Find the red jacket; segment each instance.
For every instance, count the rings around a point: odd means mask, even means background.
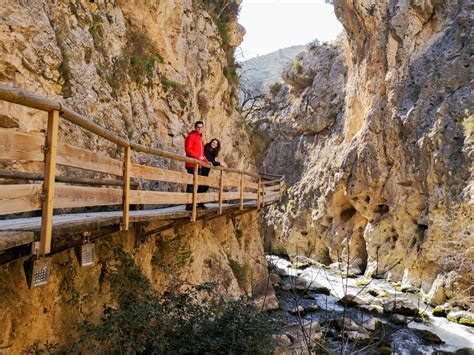
[[[201,157],[205,157],[201,161],[208,162],[204,155],[204,142],[201,134],[195,131],[191,131],[185,140],[185,148],[186,156],[189,157],[200,160]],[[195,164],[189,163],[185,163],[185,168],[193,168]]]

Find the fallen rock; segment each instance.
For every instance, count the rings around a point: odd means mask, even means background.
[[[281,348],[285,349],[292,345],[292,339],[286,334],[277,334],[279,335],[274,335],[273,339],[274,338],[276,342],[278,347]]]
[[[396,290],[401,292],[408,293],[419,293],[419,289],[413,286],[408,284],[406,284],[399,286],[395,287]]]
[[[305,313],[312,313],[317,312],[321,310],[321,307],[316,304],[312,305],[305,307],[304,308]]]
[[[298,269],[305,269],[311,266],[321,266],[322,268],[322,264],[319,263],[314,260],[304,256],[297,256],[292,260],[292,264],[293,268]]]
[[[371,304],[369,305],[364,305],[360,306],[360,309],[363,309],[373,314],[383,314],[384,312],[383,307],[379,305],[375,305]]]
[[[396,325],[407,325],[408,321],[407,317],[404,316],[399,314],[391,314],[389,317],[389,321]]]
[[[298,293],[300,293],[308,290],[306,281],[304,278],[296,276],[292,276],[289,280],[289,285],[286,286],[286,289],[290,291],[294,291]]]
[[[432,314],[435,317],[447,317],[448,311],[447,309],[441,306],[438,306],[434,308]]]
[[[313,291],[313,292],[328,295],[330,295],[330,291],[329,288],[325,287],[326,286],[319,285],[315,283],[309,283],[311,284],[307,285],[308,290]]]
[[[425,343],[431,345],[439,345],[444,343],[444,341],[435,334],[427,330],[417,329],[412,329],[413,332]]]
[[[380,327],[382,323],[380,320],[374,317],[373,317],[362,323],[362,327],[370,331],[374,331]]]
[[[447,313],[447,319],[450,321],[469,326],[473,327],[474,325],[474,313],[466,311],[456,311],[452,312]]]
[[[395,300],[384,303],[383,307],[384,311],[384,313],[388,314],[392,314],[394,313],[406,316],[418,316],[419,312],[419,311],[418,307],[408,300],[403,299],[401,300]]]
[[[348,331],[346,332],[345,333],[345,337],[350,340],[352,341],[356,341],[365,340],[370,338],[370,336],[367,332],[353,331]]]
[[[357,296],[349,294],[348,294],[344,296],[338,301],[338,302],[346,305],[350,307],[354,307],[364,305],[368,305],[368,302]]]
[[[273,291],[271,292],[265,296],[261,297],[256,300],[256,303],[257,307],[265,311],[274,310],[276,310],[280,308],[279,302],[278,299]]]
[[[388,297],[388,292],[381,290],[374,289],[370,289],[366,292],[374,297],[379,297],[381,298]]]
[[[269,276],[269,280],[272,284],[274,286],[279,286],[283,284],[283,282],[280,276],[281,275],[279,275],[275,273],[270,273]]]
[[[436,278],[431,287],[430,291],[423,297],[423,301],[433,306],[437,306],[442,304],[446,300],[445,289],[446,276],[443,274],[438,274]]]
[[[289,309],[288,308],[288,313],[292,314],[293,315],[304,315],[305,311],[305,308],[303,306],[299,305],[299,306]]]

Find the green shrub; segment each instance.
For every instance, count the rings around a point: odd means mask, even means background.
[[[116,94],[120,89],[127,76],[139,86],[146,84],[150,88],[153,84],[153,77],[155,76],[157,63],[163,63],[163,59],[159,52],[155,47],[151,40],[143,33],[137,29],[129,26],[126,33],[126,47],[124,48],[121,56],[114,58],[113,62],[112,71],[108,70],[105,78]]]
[[[296,60],[293,63],[292,68],[295,72],[299,74],[302,73],[303,69],[303,67],[300,61]]]
[[[276,82],[272,84],[271,84],[269,88],[269,90],[272,96],[276,96],[280,91],[282,87],[282,84],[280,82]]]
[[[164,75],[160,75],[160,81],[163,88],[165,92],[168,92],[170,89],[175,90],[177,89],[178,85],[179,84],[169,79]]]
[[[176,281],[164,295],[157,295],[146,278],[130,256],[121,249],[117,249],[116,253],[118,262],[113,271],[106,271],[106,278],[110,283],[111,293],[116,306],[106,308],[103,317],[99,323],[86,322],[80,326],[81,339],[69,351],[143,354],[157,353],[162,354],[241,353],[266,353],[271,351],[273,347],[272,335],[276,330],[277,324],[258,310],[251,298],[243,297],[235,300],[227,301],[216,293],[216,285],[210,283],[190,286]]]

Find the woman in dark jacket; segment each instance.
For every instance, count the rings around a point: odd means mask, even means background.
[[[205,144],[204,149],[204,154],[208,161],[210,163],[214,166],[220,166],[227,167],[225,163],[217,161],[216,159],[219,153],[221,146],[219,140],[214,138],[209,143]],[[201,175],[208,176],[211,168],[203,167],[201,169]],[[200,190],[199,192],[207,192],[210,186],[199,186]]]

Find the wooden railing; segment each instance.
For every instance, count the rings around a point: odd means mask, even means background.
[[[0,170],[0,178],[30,180],[43,180],[44,183],[0,184],[0,215],[14,214],[38,210],[42,210],[41,229],[38,255],[50,254],[52,234],[54,209],[79,208],[93,206],[121,205],[123,213],[122,220],[122,230],[129,230],[129,205],[169,205],[192,204],[191,220],[196,221],[198,203],[216,202],[218,206],[218,213],[222,215],[224,201],[237,200],[240,210],[244,209],[244,200],[256,200],[255,207],[260,208],[280,198],[284,190],[284,178],[279,176],[268,177],[251,172],[213,166],[191,158],[131,142],[109,131],[83,116],[64,106],[61,102],[32,94],[16,88],[0,84],[0,100],[9,102],[48,112],[47,130],[45,136],[19,132],[11,129],[0,129],[0,161],[14,162],[21,161],[41,162],[35,171],[18,171],[12,168]],[[80,127],[113,143],[123,150],[122,159],[112,158],[92,151],[59,141],[59,122],[61,117]],[[132,151],[144,153],[177,161],[195,164],[194,174],[139,164],[132,162]],[[193,185],[193,193],[131,189],[138,186],[131,178]],[[104,174],[109,177],[105,179],[94,179],[60,175],[55,171],[58,166],[70,167]],[[216,170],[218,176],[198,176],[198,164]],[[218,190],[216,192],[198,193],[198,185],[207,185]]]

